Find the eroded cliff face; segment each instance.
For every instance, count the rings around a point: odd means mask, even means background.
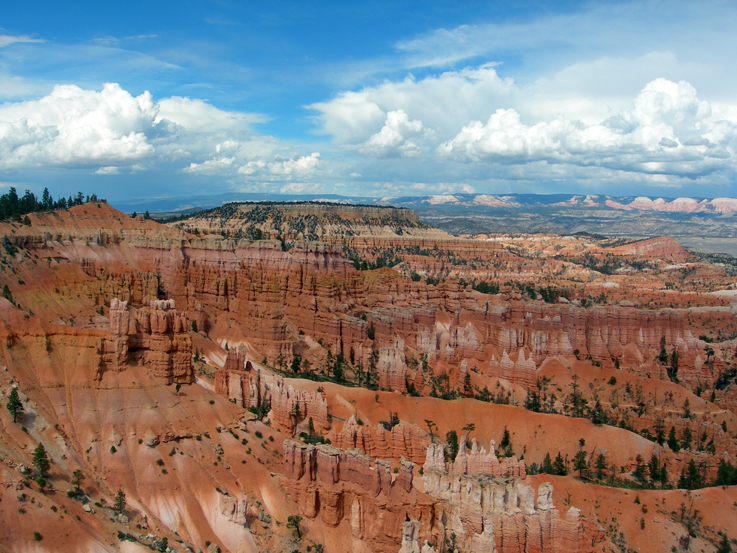
[[[230,401],[246,409],[261,408],[266,412],[270,412],[270,419],[276,427],[293,433],[301,422],[311,420],[315,430],[324,431],[330,428],[327,403],[320,392],[310,392],[294,388],[292,385],[286,384],[283,378],[266,375],[262,377],[261,370],[254,368],[254,364],[248,360],[244,350],[240,349],[228,351],[224,367],[215,373],[215,392],[225,397]]]
[[[595,545],[603,539],[603,532],[580,517],[580,510],[570,507],[563,518],[554,506],[552,499],[553,487],[548,483],[541,484],[536,492],[531,485],[518,478],[508,479],[497,479],[481,474],[468,475],[456,474],[430,469],[425,471],[423,478],[425,493],[438,500],[443,509],[438,518],[438,532],[444,543],[455,543],[460,551],[476,552],[487,551],[503,553],[572,551],[577,552],[591,552],[595,550]]]
[[[603,540],[602,532],[582,519],[578,510],[571,507],[563,518],[552,503],[552,485],[545,483],[539,486],[537,502],[535,490],[520,476],[516,461],[500,465],[494,455],[472,451],[473,461],[457,459],[450,472],[445,469],[440,446],[429,445],[423,475],[424,495],[413,488],[414,464],[402,460],[393,479],[389,463],[376,460],[372,468],[370,457],[355,450],[344,451],[328,446],[309,446],[286,441],[284,445],[284,489],[298,504],[302,513],[309,518],[319,517],[327,525],[334,526],[349,520],[354,537],[367,541],[378,551],[406,551],[435,550],[425,544],[451,544],[461,551],[523,552],[594,551],[594,544]]]
[[[132,524],[111,520],[106,509],[75,535],[85,538],[80,550],[116,550],[105,536],[134,531],[136,524],[194,548],[210,543],[230,551],[293,550],[285,516],[303,513],[308,539],[324,539],[334,550],[349,550],[355,542],[372,551],[440,551],[454,540],[460,551],[589,551],[602,548],[601,533],[593,520],[611,520],[628,501],[601,483],[596,493],[613,499],[606,518],[595,510],[559,512],[552,505],[552,490],[521,459],[539,465],[546,452],[574,455],[582,437],[625,479],[631,480],[637,454],[667,461],[672,483],[692,459],[712,478],[720,459],[736,461],[733,375],[730,371],[737,344],[731,337],[735,318],[729,305],[698,288],[716,269],[701,265],[687,275],[687,292],[656,288],[677,269],[652,265],[659,276],[617,274],[605,279],[587,266],[554,258],[561,252],[608,254],[570,238],[530,256],[503,243],[437,236],[402,213],[403,235],[390,226],[350,228],[361,236],[326,227],[325,242],[251,240],[196,234],[123,215],[104,204],[88,204],[63,212],[31,214],[31,226],[1,223],[6,238],[0,281],[9,291],[0,301],[0,354],[8,371],[0,370],[3,404],[16,388],[26,408],[25,433],[2,410],[0,496],[5,506],[22,492],[80,517],[93,516],[65,496],[77,467],[88,477],[87,492],[110,503],[119,487],[130,497]],[[448,462],[438,437],[474,421],[485,444],[509,426],[517,456],[497,457],[493,440],[488,449],[462,439],[456,460]],[[53,456],[55,495],[17,489],[37,443],[44,442]],[[475,279],[497,281],[552,278],[571,297],[547,302],[523,296],[521,282],[503,285],[501,294],[487,294]],[[587,396],[590,410],[598,399],[614,418],[601,428],[582,418],[562,418],[575,390]],[[690,428],[694,444],[677,454],[626,429],[644,432],[660,424],[681,436]],[[0,511],[0,540],[30,540],[33,517],[22,518],[15,508]],[[669,255],[668,264],[692,262],[666,240],[622,250],[621,255]],[[386,247],[403,260],[392,268],[358,271],[345,252],[375,261]],[[312,429],[338,448],[283,441]],[[521,409],[532,391],[550,399],[538,414]],[[582,496],[595,486],[568,477],[555,483]],[[49,528],[62,529],[72,515],[59,522],[55,511],[40,509]],[[659,302],[651,310],[640,291],[648,286]],[[644,534],[638,526],[623,530],[634,544]],[[669,511],[676,510],[683,494],[673,490]],[[648,515],[648,529],[669,525]],[[736,500],[723,490],[719,496],[728,508]],[[713,395],[721,410],[709,401],[715,380],[722,382]],[[299,381],[296,371],[324,382]],[[649,490],[663,502],[667,492]],[[421,481],[413,467],[424,463]],[[572,504],[585,510],[588,498]],[[263,421],[245,411],[255,407]],[[390,430],[378,422],[391,418]]]
[[[496,478],[502,478],[511,477],[524,479],[526,475],[526,467],[524,462],[520,461],[514,456],[502,459],[501,463],[495,453],[495,444],[492,439],[488,454],[483,447],[479,448],[474,438],[469,452],[467,445],[467,437],[462,435],[455,460],[447,460],[444,444],[432,444],[427,447],[425,463],[423,467],[424,471],[446,472],[450,474],[474,474],[481,473],[490,475]]]
[[[101,344],[101,361],[96,377],[99,381],[106,370],[121,371],[126,369],[131,362],[148,367],[152,373],[166,383],[190,384],[194,382],[194,375],[192,365],[192,344],[185,315],[176,311],[174,300],[151,300],[149,307],[143,307],[132,312],[128,310],[127,302],[113,299],[110,305],[110,329],[112,336],[103,340]]]
[[[335,435],[334,442],[336,447],[344,449],[360,449],[372,458],[389,459],[399,460],[404,457],[415,463],[421,463],[425,460],[426,449],[430,442],[428,434],[415,425],[401,421],[388,431],[382,424],[377,425],[374,437],[367,427],[359,425],[354,415],[345,423],[341,432]]]
[[[344,521],[349,522],[352,535],[355,539],[366,541],[374,551],[395,551],[400,547],[403,522],[409,519],[432,521],[434,514],[434,504],[417,492],[412,485],[414,464],[402,460],[396,475],[392,476],[391,462],[376,460],[373,466],[368,456],[355,450],[345,451],[325,445],[313,446],[284,441],[284,473],[286,477],[283,483],[284,490],[299,506],[301,512],[308,518],[318,518],[329,527],[336,527]]]

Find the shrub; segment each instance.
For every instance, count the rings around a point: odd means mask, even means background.
[[[33,533],[33,537],[35,541],[40,542],[43,538],[41,534],[39,532],[35,531]]]

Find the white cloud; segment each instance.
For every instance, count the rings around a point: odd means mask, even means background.
[[[358,152],[364,154],[379,157],[396,157],[403,156],[412,157],[420,153],[420,147],[408,139],[424,132],[422,122],[418,120],[410,121],[407,115],[402,109],[391,111],[387,114],[385,124],[379,132],[373,135],[363,144],[359,147]]]
[[[312,173],[317,169],[321,162],[320,156],[320,152],[314,152],[308,156],[301,157],[295,160],[291,159],[287,160],[278,160],[269,164],[269,172],[274,175],[284,176],[290,178],[293,176],[304,176]]]
[[[734,170],[735,142],[735,122],[712,120],[710,103],[698,99],[694,88],[687,82],[676,83],[663,79],[657,79],[646,86],[635,99],[630,108],[598,124],[588,125],[560,117],[532,125],[525,125],[515,109],[497,109],[485,124],[475,120],[467,125],[452,139],[441,144],[437,151],[441,157],[461,162],[493,162],[516,164],[544,161],[549,163],[601,167],[622,171],[695,177],[729,166]]]
[[[96,170],[94,174],[103,175],[115,175],[120,174],[119,168],[116,166],[104,166],[106,167],[101,167]]]
[[[235,159],[234,157],[216,157],[218,158],[207,160],[198,164],[194,162],[184,169],[184,172],[214,175],[218,175],[226,173],[230,173],[232,168],[234,167]]]
[[[154,149],[147,139],[146,133],[152,130],[158,109],[150,94],[145,92],[137,97],[132,96],[118,85],[107,83],[100,92],[86,90],[70,85],[56,86],[48,96],[35,100],[0,105],[0,167],[19,167],[23,166],[109,164],[137,160],[153,155]]]
[[[42,39],[35,39],[30,37],[26,35],[14,36],[4,35],[0,35],[0,47],[5,47],[15,43],[41,43],[46,42]]]
[[[221,110],[202,100],[179,97],[166,98],[157,103],[148,91],[135,97],[115,83],[106,83],[101,91],[87,90],[71,85],[58,85],[47,95],[39,99],[0,104],[0,168],[9,169],[40,168],[52,166],[76,167],[95,166],[97,175],[112,174],[124,166],[136,171],[153,168],[156,162],[183,162],[185,172],[215,175],[235,172],[249,158],[273,158],[280,142],[272,137],[258,135],[252,131],[251,124],[265,120],[261,115]],[[293,173],[305,173],[320,160],[274,160],[274,173],[288,177]]]
[[[262,159],[258,159],[250,161],[239,167],[237,171],[238,174],[248,178],[254,177],[265,178],[272,180],[289,180],[295,177],[300,178],[304,178],[314,174],[322,163],[319,152],[315,152],[307,156],[300,157],[296,159],[282,159],[278,157],[273,161],[267,162]]]
[[[506,105],[517,91],[512,80],[499,78],[494,64],[485,64],[477,68],[468,68],[458,71],[450,71],[417,80],[411,76],[399,81],[387,81],[376,87],[368,87],[358,92],[344,92],[327,102],[316,103],[308,106],[320,113],[315,117],[326,133],[332,136],[336,144],[348,146],[363,144],[389,124],[387,113],[401,111],[408,117],[408,121],[421,121],[424,128],[434,129],[441,136],[455,133],[466,121],[487,117],[491,109]]]
[[[190,131],[210,132],[227,131],[249,131],[252,124],[267,121],[266,117],[259,114],[223,111],[200,99],[192,99],[184,97],[170,97],[159,102],[159,110],[156,122],[167,120]]]
[[[280,193],[293,194],[314,193],[320,191],[320,185],[317,183],[288,183],[281,187],[280,189]]]

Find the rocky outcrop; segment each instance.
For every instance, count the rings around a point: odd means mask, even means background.
[[[283,379],[278,378],[271,382],[264,382],[264,395],[270,398],[271,412],[271,419],[278,427],[293,431],[300,422],[312,419],[315,429],[326,430],[330,428],[327,402],[323,397],[321,392],[311,392],[297,389],[290,385],[286,385]]]
[[[342,431],[335,436],[334,443],[336,447],[343,449],[360,449],[372,458],[392,459],[398,460],[404,457],[415,463],[420,463],[424,462],[427,446],[431,443],[428,434],[415,425],[401,421],[390,430],[386,430],[381,424],[377,425],[374,438],[367,427],[359,425],[353,415],[344,425]]]
[[[505,379],[512,383],[522,386],[529,391],[536,388],[536,374],[537,368],[531,352],[527,358],[524,349],[520,349],[515,361],[511,360],[505,349],[499,361],[493,353],[489,362],[486,375]]]
[[[593,542],[601,541],[603,533],[582,519],[578,509],[571,507],[563,518],[553,505],[552,498],[553,487],[548,483],[541,484],[537,492],[538,499],[535,503],[536,492],[531,485],[518,478],[510,479],[498,479],[485,475],[451,474],[431,468],[424,470],[423,478],[425,493],[440,501],[442,513],[439,517],[438,530],[443,540],[454,534],[460,550],[508,553],[526,551],[549,553],[565,551],[581,553],[594,551]]]
[[[404,392],[406,389],[407,367],[405,363],[404,346],[404,341],[398,337],[392,347],[383,347],[379,349],[379,358],[376,364],[378,375],[380,389]]]
[[[431,502],[418,496],[412,485],[414,464],[403,461],[395,478],[392,478],[391,465],[388,461],[375,461],[373,468],[369,456],[355,450],[345,451],[324,445],[305,445],[286,440],[284,444],[284,473],[286,477],[283,486],[288,496],[298,504],[303,515],[309,518],[319,517],[323,523],[333,528],[345,520],[349,522],[353,536],[369,542],[379,551],[396,551],[401,542],[402,525],[409,519],[432,521],[434,508]]]
[[[692,260],[693,256],[686,251],[672,236],[661,236],[649,239],[633,242],[634,243],[607,249],[606,253],[611,255],[634,256],[642,256],[655,258],[677,262],[684,262]]]
[[[428,447],[428,461],[423,468],[423,482],[428,501],[412,487],[414,464],[402,460],[398,473],[393,480],[388,462],[376,461],[372,468],[369,456],[354,450],[345,451],[329,446],[302,445],[288,440],[284,442],[284,490],[299,506],[302,513],[309,518],[319,517],[324,524],[333,527],[348,519],[354,537],[364,539],[381,551],[388,550],[381,544],[395,544],[393,549],[412,553],[433,551],[425,542],[444,543],[452,538],[461,551],[495,551],[506,553],[525,551],[548,553],[563,551],[586,553],[594,551],[592,544],[602,539],[601,532],[581,518],[578,510],[572,507],[563,519],[553,505],[551,484],[542,483],[537,492],[520,477],[496,478],[490,473],[452,473],[436,468],[436,448]]]
[[[244,498],[239,499],[229,495],[220,495],[219,504],[220,502],[220,512],[231,522],[247,527],[248,525],[247,517],[248,509],[248,501]]]
[[[467,437],[462,435],[458,452],[454,461],[447,461],[445,457],[445,448],[443,444],[431,444],[427,447],[425,463],[423,467],[423,471],[434,470],[451,474],[486,474],[498,478],[515,477],[523,479],[526,477],[526,467],[524,462],[519,460],[515,457],[505,458],[500,462],[495,453],[495,442],[491,441],[489,453],[482,446],[479,450],[477,442],[473,439],[470,451],[467,450]]]
[[[256,382],[252,383],[252,378],[257,382],[258,376],[255,372],[251,363],[246,357],[245,349],[229,349],[223,368],[215,372],[215,391],[237,405],[246,408],[258,405],[259,395],[255,389]]]
[[[259,407],[265,402],[269,407],[269,417],[276,427],[293,433],[300,422],[311,419],[315,429],[324,431],[330,428],[327,403],[320,392],[310,392],[298,389],[286,383],[282,377],[263,376],[259,370],[255,370],[251,361],[247,360],[245,351],[239,348],[229,350],[223,368],[215,372],[215,391],[234,403],[244,408]]]
[[[102,340],[100,347],[101,360],[97,375],[98,380],[106,370],[123,371],[131,362],[148,367],[152,373],[166,383],[183,383],[188,384],[194,382],[194,375],[191,361],[192,355],[192,342],[187,332],[188,328],[186,317],[176,310],[174,300],[151,300],[150,305],[130,312],[126,302],[115,299],[110,304],[110,328],[112,336]]]

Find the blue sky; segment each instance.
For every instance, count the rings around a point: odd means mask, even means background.
[[[667,196],[736,196],[737,156],[737,8],[734,3],[644,2],[528,2],[368,2],[353,6],[343,2],[247,2],[209,1],[100,3],[26,2],[5,6],[0,17],[0,184],[39,192],[47,185],[54,193],[95,192],[111,200],[234,192],[361,194],[381,197],[456,192],[598,193]]]

